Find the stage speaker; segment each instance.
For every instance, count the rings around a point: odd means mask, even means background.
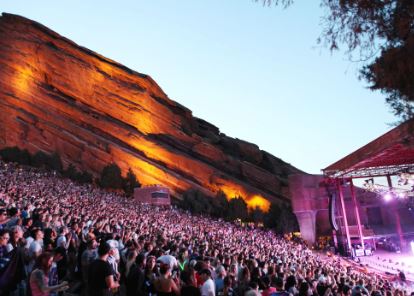
[[[339,229],[336,220],[336,193],[330,193],[329,198],[329,220],[332,228],[336,231]]]

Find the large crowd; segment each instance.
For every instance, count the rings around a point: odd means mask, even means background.
[[[256,295],[321,295],[407,295],[407,289],[374,273],[359,271],[346,264],[338,257],[325,257],[313,252],[301,241],[285,239],[266,229],[250,227],[202,216],[196,216],[175,207],[157,207],[137,203],[116,193],[104,191],[92,185],[79,185],[52,172],[0,161],[0,295],[30,295],[34,296],[59,295],[159,295],[245,296]]]

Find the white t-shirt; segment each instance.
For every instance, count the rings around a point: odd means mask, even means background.
[[[178,264],[177,261],[175,257],[171,255],[164,255],[157,258],[157,261],[159,261],[170,266],[171,270],[172,270],[179,265]]]
[[[33,257],[36,253],[41,253],[41,252],[43,248],[43,240],[39,240],[39,241],[34,240],[30,245],[29,250],[29,255]]]
[[[62,247],[66,249],[67,241],[66,236],[64,235],[60,235],[57,240],[57,247]]]
[[[214,283],[212,279],[209,279],[202,285],[201,290],[201,295],[204,296],[215,296],[215,287]]]

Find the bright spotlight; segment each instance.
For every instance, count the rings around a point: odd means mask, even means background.
[[[388,202],[388,201],[392,200],[392,194],[390,193],[386,193],[384,196],[384,200]]]

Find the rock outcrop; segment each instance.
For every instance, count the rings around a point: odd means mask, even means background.
[[[299,170],[266,152],[260,150],[256,145],[224,135],[213,125],[201,119],[193,117],[190,110],[170,99],[149,76],[134,71],[116,62],[78,45],[38,23],[16,15],[3,14],[0,19],[0,147],[15,146],[28,149],[32,153],[40,150],[47,153],[58,152],[65,165],[71,164],[98,175],[104,166],[112,162],[118,163],[124,173],[131,167],[142,184],[162,184],[171,188],[173,193],[177,195],[191,188],[199,189],[212,196],[220,189],[230,197],[241,195],[250,206],[259,206],[266,209],[271,201],[289,201],[287,176]]]

